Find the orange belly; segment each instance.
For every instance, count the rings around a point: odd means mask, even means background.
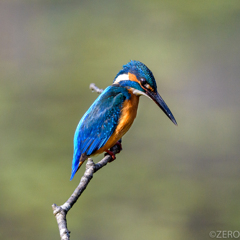
[[[137,114],[138,103],[139,101],[139,96],[137,96],[133,94],[130,92],[128,93],[131,93],[131,98],[130,99],[125,101],[121,112],[121,116],[119,120],[119,122],[115,130],[112,135],[103,147],[96,151],[93,155],[102,153],[115,145],[129,129],[131,126]]]

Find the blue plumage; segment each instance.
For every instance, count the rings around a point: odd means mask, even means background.
[[[104,152],[105,151],[111,154],[108,149],[115,145],[118,140],[126,133],[132,124],[136,116],[137,112],[139,97],[142,95],[146,96],[153,100],[164,112],[173,123],[177,125],[176,121],[170,110],[157,91],[157,86],[153,75],[146,65],[138,61],[131,61],[122,67],[122,68],[116,76],[112,85],[106,88],[94,102],[81,119],[76,129],[74,137],[74,151],[72,163],[72,172],[70,180],[72,179],[82,163],[86,160],[88,156]],[[116,159],[113,154],[113,159]]]
[[[146,65],[139,61],[133,60],[130,61],[130,62],[125,65],[123,65],[123,69],[119,71],[119,72],[116,76],[114,80],[120,75],[126,73],[131,73],[135,75],[138,79],[142,77],[144,77],[148,83],[149,84],[151,85],[155,92],[157,89],[157,87],[155,79],[151,71]],[[139,90],[141,90],[141,88],[142,87],[138,86]]]
[[[125,100],[130,98],[130,95],[125,87],[117,86],[112,85],[106,88],[99,96],[88,110],[84,115],[80,121],[76,129],[74,137],[74,154],[72,164],[72,173],[70,181],[74,176],[78,168],[80,156],[85,153],[88,156],[92,154],[99,149],[104,146],[114,131],[117,125],[121,112],[122,105]]]

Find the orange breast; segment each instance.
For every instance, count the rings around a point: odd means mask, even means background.
[[[132,124],[137,114],[138,103],[139,101],[139,96],[133,95],[129,90],[129,93],[131,93],[131,97],[130,99],[125,101],[121,112],[121,116],[119,120],[119,122],[115,130],[112,135],[104,146],[94,153],[93,155],[102,153],[115,145],[117,141],[119,141],[126,132],[128,131]]]

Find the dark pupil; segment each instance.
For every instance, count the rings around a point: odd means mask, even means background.
[[[146,84],[146,79],[144,78],[140,78],[140,80],[143,85]]]

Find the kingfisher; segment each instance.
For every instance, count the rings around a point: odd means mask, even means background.
[[[120,70],[114,79],[113,84],[105,89],[98,97],[83,116],[80,121],[76,129],[74,136],[74,150],[72,164],[72,171],[70,180],[72,180],[75,174],[88,157],[106,152],[112,156],[112,160],[114,160],[115,156],[109,149],[115,145],[130,128],[137,114],[137,110],[140,96],[146,96],[155,102],[175,125],[177,125],[175,118],[157,90],[157,85],[154,76],[148,67],[140,61],[131,60]]]

